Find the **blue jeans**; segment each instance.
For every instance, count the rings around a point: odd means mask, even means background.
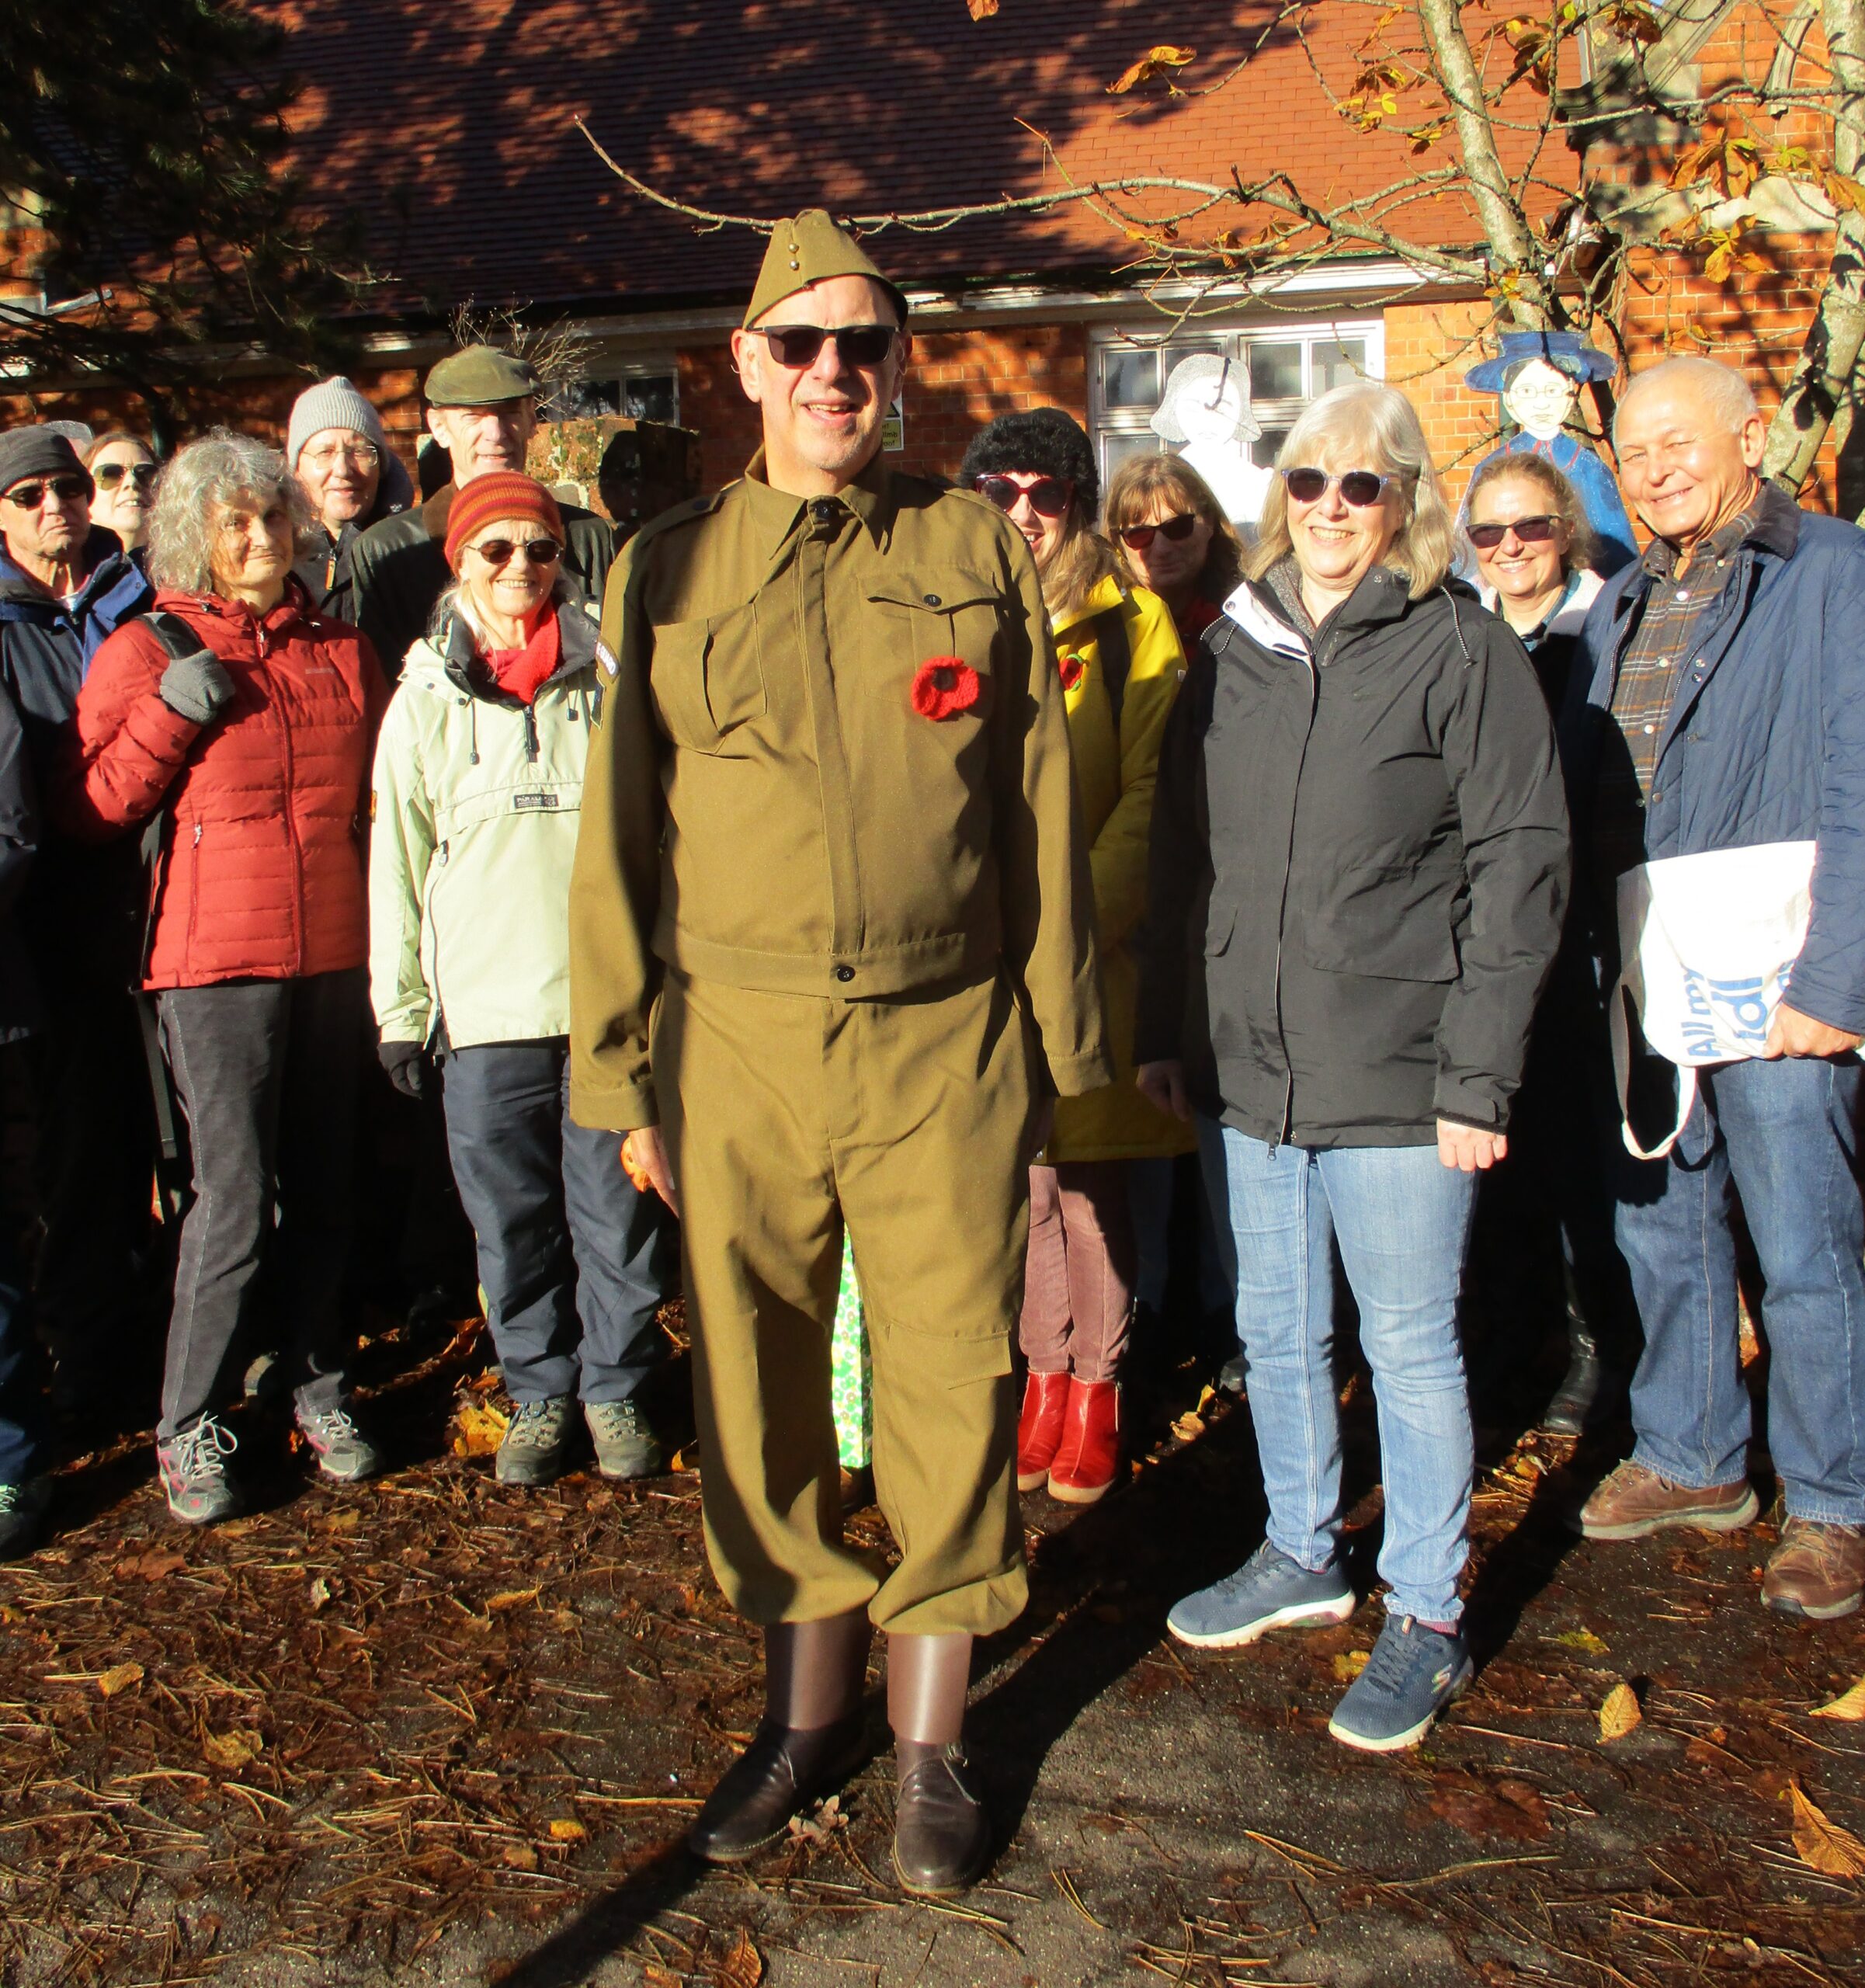
[[[1745,1476],[1752,1413],[1739,1363],[1736,1255],[1730,1219],[1737,1194],[1766,1279],[1765,1331],[1770,1349],[1767,1437],[1789,1514],[1809,1521],[1856,1525],[1865,1521],[1865,1218],[1856,1175],[1857,1113],[1865,1072],[1856,1062],[1790,1059],[1742,1062],[1700,1072],[1699,1098],[1677,1147],[1661,1162],[1624,1161],[1617,1183],[1617,1234],[1638,1298],[1646,1341],[1631,1394],[1637,1461],[1674,1482],[1698,1489],[1738,1483]]]
[[[1248,1390],[1269,1511],[1268,1538],[1277,1549],[1311,1571],[1325,1568],[1336,1553],[1342,1519],[1341,1434],[1333,1367],[1333,1242],[1361,1312],[1361,1345],[1373,1369],[1385,1492],[1384,1534],[1377,1567],[1390,1587],[1389,1612],[1440,1624],[1459,1620],[1474,1446],[1456,1311],[1478,1177],[1443,1167],[1434,1145],[1315,1150],[1266,1143],[1200,1118],[1201,1145],[1214,1202],[1229,1211],[1227,1270],[1235,1270],[1238,1332],[1248,1362]]]

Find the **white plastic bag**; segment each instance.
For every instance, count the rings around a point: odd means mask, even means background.
[[[1759,1057],[1809,925],[1815,843],[1811,840],[1767,844],[1657,860],[1628,871],[1618,879],[1617,909],[1622,970],[1610,1002],[1610,1032],[1624,1144],[1635,1157],[1655,1159],[1669,1154],[1688,1120],[1697,1096],[1697,1068]],[[1639,1145],[1625,1117],[1630,1067],[1629,1034],[1624,1002],[1631,998],[1647,1044],[1680,1069],[1678,1116],[1670,1134],[1649,1152]]]

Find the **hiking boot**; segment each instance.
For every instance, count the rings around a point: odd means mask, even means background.
[[[552,1483],[563,1473],[572,1428],[573,1396],[566,1395],[516,1404],[495,1458],[495,1478],[500,1484],[535,1487]]]
[[[1342,1622],[1352,1614],[1356,1600],[1353,1590],[1338,1565],[1318,1573],[1304,1569],[1266,1540],[1238,1570],[1176,1604],[1167,1617],[1167,1628],[1177,1639],[1197,1647],[1228,1648],[1246,1646],[1273,1629],[1294,1626],[1317,1626]]]
[[[1044,1486],[1062,1439],[1064,1417],[1070,1390],[1070,1376],[1066,1371],[1041,1374],[1032,1370],[1027,1375],[1019,1423],[1017,1441],[1017,1486],[1019,1492],[1029,1492]]]
[[[1826,1621],[1857,1611],[1865,1597],[1865,1527],[1811,1521],[1789,1515],[1782,1526],[1780,1543],[1767,1562],[1761,1594],[1766,1605],[1781,1612]]]
[[[380,1453],[357,1427],[349,1409],[341,1402],[320,1409],[298,1404],[294,1409],[296,1424],[316,1457],[321,1475],[339,1483],[356,1483],[376,1475],[383,1467]]]
[[[619,1401],[584,1403],[583,1412],[600,1473],[606,1479],[620,1480],[637,1479],[659,1473],[664,1467],[664,1448],[638,1402],[631,1398]]]
[[[1057,1500],[1075,1504],[1090,1504],[1101,1498],[1115,1482],[1120,1455],[1120,1387],[1114,1380],[1088,1382],[1071,1377],[1064,1412],[1061,1439],[1047,1474],[1048,1495]]]
[[[1622,1540],[1642,1538],[1671,1527],[1689,1527],[1718,1532],[1734,1531],[1755,1520],[1759,1501],[1746,1479],[1731,1485],[1702,1488],[1676,1484],[1634,1460],[1627,1459],[1599,1485],[1571,1522],[1589,1539]]]
[[[1329,1723],[1329,1733],[1342,1743],[1363,1750],[1387,1753],[1419,1744],[1439,1715],[1466,1688],[1474,1670],[1461,1632],[1437,1631],[1411,1617],[1389,1618],[1364,1669],[1342,1697]]]
[[[945,1897],[962,1892],[981,1873],[988,1859],[992,1842],[989,1818],[960,1744],[954,1742],[941,1746],[898,1740],[896,1743],[898,1778],[895,1830],[891,1854],[895,1872],[904,1889],[912,1896]]]
[[[158,1471],[172,1517],[189,1525],[205,1525],[231,1518],[240,1510],[242,1500],[227,1474],[227,1460],[237,1452],[235,1436],[212,1415],[204,1415],[168,1441],[157,1443]]]
[[[39,1543],[51,1500],[50,1479],[40,1476],[16,1483],[0,1483],[0,1560],[26,1554]]]

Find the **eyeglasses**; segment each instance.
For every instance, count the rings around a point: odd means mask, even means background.
[[[1196,513],[1189,513],[1177,515],[1154,524],[1119,527],[1118,537],[1130,550],[1143,552],[1150,548],[1157,534],[1173,543],[1182,543],[1190,538],[1200,521]]]
[[[1562,520],[1553,514],[1535,514],[1502,523],[1493,523],[1468,527],[1467,533],[1473,547],[1486,551],[1499,547],[1511,531],[1525,545],[1549,542]]]
[[[48,491],[61,502],[89,500],[91,488],[84,477],[61,474],[48,478],[19,484],[5,493],[6,500],[23,511],[35,511],[43,507]]]
[[[792,370],[804,370],[814,364],[825,341],[832,338],[842,363],[857,368],[876,368],[888,356],[900,332],[898,325],[868,324],[828,328],[811,325],[758,327],[756,335],[764,337],[771,354],[779,364]]]
[[[91,473],[99,489],[111,490],[127,479],[138,491],[145,492],[153,488],[159,473],[159,466],[151,462],[130,465],[117,463],[106,463],[93,466]]]
[[[374,444],[365,442],[356,443],[339,443],[301,450],[300,457],[323,468],[334,466],[340,459],[366,471],[378,466],[381,454]]]
[[[1021,485],[1006,475],[979,475],[972,485],[976,492],[1005,513],[1013,512],[1025,499],[1038,515],[1051,519],[1064,514],[1074,497],[1073,483],[1045,476],[1027,485]]]
[[[1318,502],[1330,488],[1338,486],[1342,498],[1349,506],[1367,509],[1380,502],[1386,490],[1399,479],[1365,470],[1350,471],[1335,478],[1318,467],[1297,467],[1280,471],[1288,495],[1301,503]]]
[[[546,567],[557,561],[563,549],[557,541],[547,537],[522,541],[497,538],[477,544],[470,548],[490,566],[501,568],[510,562],[515,554],[521,551],[531,566]]]

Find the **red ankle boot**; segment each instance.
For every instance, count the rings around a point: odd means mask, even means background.
[[[1096,1501],[1108,1490],[1114,1479],[1119,1461],[1119,1388],[1117,1382],[1085,1382],[1071,1378],[1061,1441],[1047,1474],[1050,1496],[1063,1502],[1085,1504]]]
[[[1018,1489],[1028,1492],[1044,1485],[1063,1435],[1064,1413],[1070,1393],[1071,1377],[1067,1372],[1042,1373],[1029,1372],[1019,1425],[1017,1449]]]

